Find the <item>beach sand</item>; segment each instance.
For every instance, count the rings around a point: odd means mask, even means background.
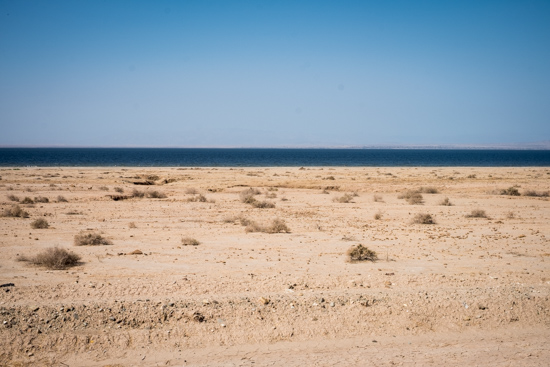
[[[514,187],[518,193],[550,191],[550,168],[346,168],[135,168],[103,167],[95,168],[0,168],[0,211],[19,205],[30,217],[0,217],[0,285],[0,314],[0,365],[105,366],[385,366],[402,365],[437,366],[547,366],[550,359],[550,202],[547,197],[502,195],[501,191]],[[55,246],[70,250],[83,258],[77,266],[62,270],[51,270],[20,260]],[[348,262],[346,251],[359,243],[378,253],[378,261]],[[113,245],[75,246],[75,236],[82,232],[96,233],[111,241]],[[259,208],[242,201],[242,190],[256,188],[255,202],[273,203],[275,208]],[[422,203],[412,205],[400,196],[407,191],[421,189]],[[268,233],[275,218],[285,223],[290,232]],[[430,214],[436,224],[413,224],[416,214]],[[48,229],[33,229],[30,224],[41,217],[49,223]],[[21,203],[26,198],[47,198],[49,202]],[[486,217],[467,217],[475,210],[485,211]],[[184,237],[198,240],[197,246],[181,243]],[[144,192],[144,198],[132,197],[133,189]],[[440,205],[446,197],[452,206]],[[248,232],[253,226],[265,232]]]

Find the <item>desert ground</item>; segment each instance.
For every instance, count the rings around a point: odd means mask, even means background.
[[[0,365],[13,366],[379,366],[548,366],[550,362],[550,200],[550,168],[377,168],[373,167],[211,168],[22,168],[0,168],[0,357]],[[81,256],[74,265],[61,270],[39,264],[41,253],[54,246]],[[377,253],[376,261],[349,261],[348,250],[360,244]],[[89,246],[81,239],[88,235],[103,238],[103,243]],[[37,219],[44,219],[48,228],[35,228]]]

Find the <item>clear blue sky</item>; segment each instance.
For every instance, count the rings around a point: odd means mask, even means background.
[[[484,144],[517,143],[550,140],[550,1],[178,1],[49,1],[0,0],[0,145],[143,146],[330,146],[391,144]]]

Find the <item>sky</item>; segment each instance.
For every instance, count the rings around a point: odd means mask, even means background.
[[[330,147],[392,145],[471,145],[523,143],[550,141],[550,1],[412,1],[298,1],[208,1],[131,1],[113,0],[49,1],[0,0],[0,146],[281,147]]]

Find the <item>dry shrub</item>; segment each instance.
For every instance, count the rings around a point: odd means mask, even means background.
[[[207,202],[207,198],[204,195],[200,194],[198,195],[197,195],[187,199],[188,202]]]
[[[477,209],[473,210],[472,209],[471,213],[466,215],[467,218],[488,218],[487,214],[486,214],[485,210]]]
[[[449,197],[448,199],[447,197],[443,199],[439,204],[439,205],[446,206],[452,206],[454,205],[450,202]]]
[[[517,188],[512,186],[513,187],[508,187],[510,188],[500,190],[500,195],[518,196],[520,196],[520,194]]]
[[[18,202],[20,201],[20,198],[12,194],[8,195],[7,194],[7,198],[11,201]]]
[[[98,189],[102,191],[107,191],[109,190],[108,187],[104,186],[100,186]]]
[[[33,199],[29,197],[25,197],[21,202],[23,204],[34,204],[34,200]]]
[[[28,212],[24,211],[19,205],[13,205],[12,207],[4,210],[3,216],[6,217],[13,217],[28,218],[29,216]]]
[[[136,222],[131,222],[128,224],[129,228],[133,229],[138,227],[136,225],[135,223]]]
[[[378,195],[373,195],[373,201],[376,202],[384,202],[382,196]]]
[[[353,199],[354,196],[351,194],[344,194],[343,196],[339,197],[337,197],[333,198],[333,202],[344,203],[351,203]]]
[[[274,208],[275,206],[276,205],[272,202],[266,201],[260,201],[254,200],[251,204],[256,208]]]
[[[34,200],[35,203],[49,203],[49,199],[47,197],[37,196],[39,197],[35,197]]]
[[[514,212],[512,211],[510,211],[506,213],[506,217],[509,219],[514,219],[516,216]]]
[[[135,198],[143,198],[145,195],[146,194],[142,191],[140,191],[136,189],[134,189],[131,196]]]
[[[109,240],[101,236],[100,234],[92,232],[82,232],[74,236],[74,242],[75,246],[88,246],[109,245],[113,245],[112,241]]]
[[[163,193],[155,190],[147,193],[147,197],[150,198],[162,199],[168,197]]]
[[[377,220],[381,220],[383,215],[383,213],[382,212],[378,212],[374,215],[374,219]]]
[[[423,198],[421,194],[417,191],[413,190],[409,190],[404,193],[403,193],[397,197],[400,199],[405,199],[409,204],[414,205],[418,205],[423,204]]]
[[[429,186],[431,187],[420,187],[417,191],[417,192],[422,193],[431,194],[435,194],[439,193],[439,190],[437,188],[433,187]]]
[[[360,244],[352,247],[348,249],[347,254],[349,262],[372,261],[372,262],[377,261],[378,257],[375,251],[369,249]]]
[[[436,224],[436,223],[433,217],[429,214],[423,213],[418,213],[420,214],[416,214],[412,221],[413,224]]]
[[[537,197],[548,197],[550,193],[549,192],[549,191],[538,192],[534,190],[526,190],[523,194],[524,196]]]
[[[260,232],[273,234],[274,233],[288,233],[291,231],[283,220],[277,218],[273,220],[272,224],[269,226],[262,226],[252,221],[247,221],[246,228],[246,232]]]
[[[121,187],[115,187],[114,190],[115,192],[122,193],[124,192],[124,189]]]
[[[186,238],[182,238],[181,243],[184,246],[197,246],[201,243],[199,241],[193,238],[189,237],[184,237]]]
[[[199,193],[199,191],[195,188],[187,188],[185,191],[186,195],[187,194],[195,195]]]
[[[34,229],[45,229],[49,227],[49,226],[48,222],[44,219],[43,218],[39,218],[32,222],[31,223],[31,227]]]
[[[34,265],[41,266],[50,269],[57,270],[61,270],[77,265],[81,258],[80,256],[72,252],[66,250],[62,248],[52,247],[54,248],[48,248],[34,256],[29,258],[24,256],[20,256],[17,261],[23,261],[28,262]]]
[[[63,196],[59,195],[57,198],[57,202],[68,202],[68,200]]]
[[[149,175],[145,178],[149,181],[157,181],[161,178],[157,175]]]

